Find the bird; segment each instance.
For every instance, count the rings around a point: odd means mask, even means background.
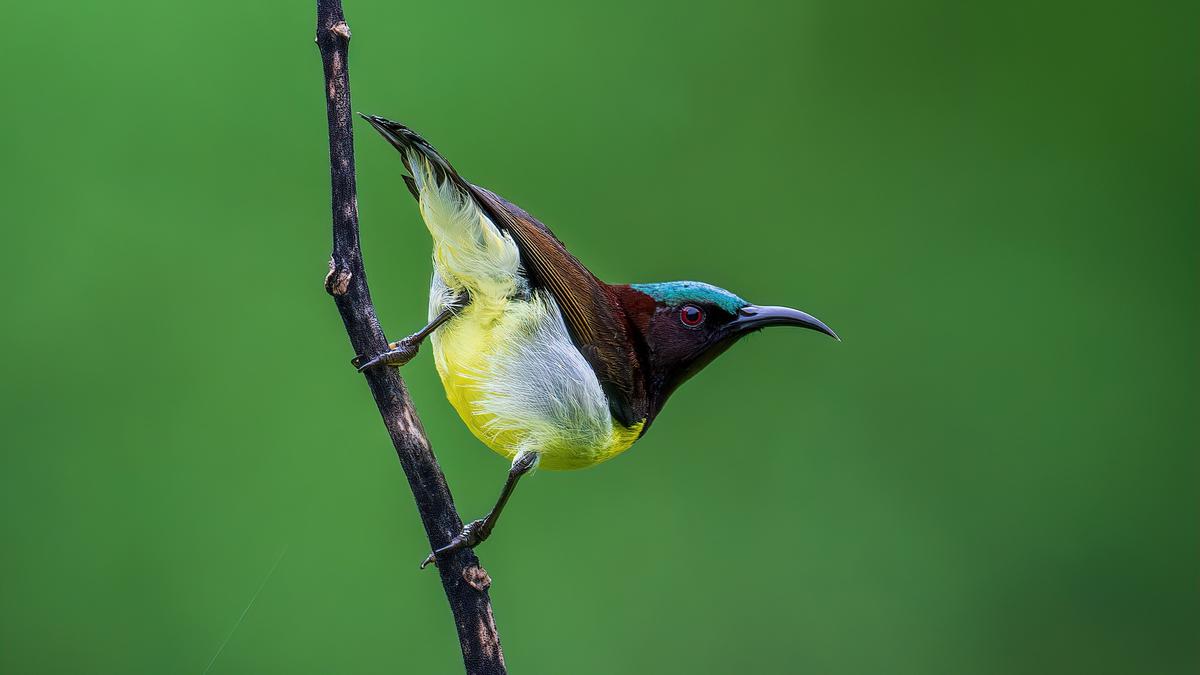
[[[427,326],[372,356],[357,355],[352,362],[360,372],[370,368],[404,366],[427,338],[431,342],[434,362],[449,402],[476,438],[512,463],[494,507],[424,559],[421,569],[462,548],[474,548],[489,538],[520,478],[535,468],[570,470],[593,466],[622,454],[647,432],[674,391],[741,338],[764,327],[791,326],[817,331],[841,341],[832,328],[808,313],[788,307],[754,305],[728,290],[699,281],[608,284],[599,279],[573,255],[547,227],[521,208],[493,192],[465,180],[437,150],[409,127],[382,117],[359,113],[399,154],[406,173],[401,175],[433,240],[433,264]]]

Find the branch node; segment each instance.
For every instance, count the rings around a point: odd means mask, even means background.
[[[325,288],[328,293],[333,296],[342,296],[347,292],[352,275],[350,271],[344,268],[339,268],[332,255],[329,261],[329,271],[325,278],[324,283]]]
[[[476,565],[467,567],[463,570],[462,575],[467,584],[476,590],[482,592],[491,586],[491,580],[486,570],[481,567]]]
[[[339,21],[331,26],[330,31],[334,34],[348,41],[351,37],[351,33],[348,24],[344,21]]]

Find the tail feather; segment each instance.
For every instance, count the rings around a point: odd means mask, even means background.
[[[419,181],[422,177],[418,173],[426,173],[420,164],[427,163],[438,186],[446,180],[450,180],[463,190],[469,192],[467,183],[458,174],[449,162],[421,136],[403,124],[382,117],[358,113],[366,120],[387,140],[399,151],[406,169]]]
[[[412,176],[405,174],[401,176],[412,197],[419,201],[420,199],[420,192],[415,180]]]
[[[421,137],[406,126],[377,116],[361,115],[399,151],[405,167],[412,176],[403,176],[408,190],[417,199],[422,217],[434,240],[434,259],[437,272],[451,290],[469,289],[474,297],[502,299],[524,291],[526,285],[518,248],[511,236],[501,231],[476,199],[470,186],[440,153]]]

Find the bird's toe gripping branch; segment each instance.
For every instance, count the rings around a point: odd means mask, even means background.
[[[461,533],[457,535],[446,545],[430,553],[420,566],[421,570],[425,568],[431,563],[436,563],[437,559],[463,548],[473,548],[482,543],[490,536],[492,529],[492,522],[490,517],[473,521],[465,525]]]
[[[484,518],[470,522],[446,545],[433,551],[420,565],[421,569],[445,556],[463,548],[473,548],[487,539],[491,534],[508,500],[521,477],[530,471],[537,465],[539,457],[537,452],[523,451],[515,457],[500,495],[492,509]]]
[[[364,362],[361,354],[354,357],[350,363],[360,372],[383,365],[398,366],[403,366],[413,359],[418,353],[420,341],[414,340],[410,337],[388,344],[389,350],[378,355]]]
[[[468,295],[459,295],[456,299],[444,308],[438,315],[419,331],[401,340],[388,344],[389,350],[378,355],[365,362],[362,354],[357,355],[351,360],[351,364],[356,367],[359,372],[382,365],[403,366],[415,357],[419,349],[421,343],[439,327],[454,317],[455,313],[465,305]]]

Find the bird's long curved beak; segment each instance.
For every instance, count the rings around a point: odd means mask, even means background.
[[[732,327],[740,334],[771,326],[798,326],[820,332],[840,341],[840,337],[826,324],[810,314],[793,308],[778,306],[757,306],[751,305],[738,310],[738,316],[732,323]]]

